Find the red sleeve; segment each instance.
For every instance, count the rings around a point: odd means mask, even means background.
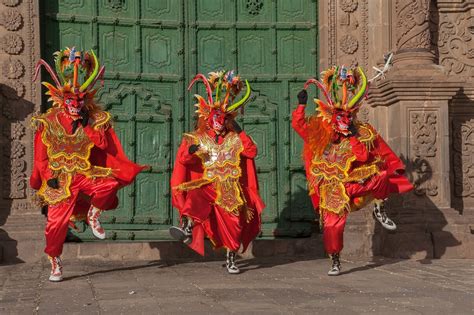
[[[384,159],[387,167],[387,171],[391,174],[397,172],[402,175],[405,171],[405,166],[403,162],[393,151],[383,139],[380,135],[378,135],[375,142],[375,149],[379,155],[381,155]]]
[[[241,154],[245,157],[252,159],[253,159],[257,156],[258,150],[256,145],[250,137],[243,131],[239,134],[239,135],[244,147],[244,149]]]
[[[198,163],[202,162],[196,154],[190,154],[189,151],[189,147],[191,144],[185,139],[184,138],[177,153],[177,161],[184,165],[190,165]]]
[[[292,116],[292,126],[293,128],[299,135],[305,142],[307,138],[307,124],[305,114],[305,106],[303,105],[298,105],[296,109],[293,111]]]
[[[188,167],[183,161],[186,160],[184,157],[188,151],[189,145],[184,138],[181,144],[178,149],[171,177],[170,183],[172,191],[172,205],[179,210],[180,210],[184,207],[186,192],[176,190],[175,187],[188,180],[189,180],[189,172]],[[185,160],[181,161],[183,159]]]
[[[90,125],[87,125],[84,129],[85,132],[90,139],[95,145],[96,146],[101,149],[104,150],[108,147],[107,138],[105,135],[105,131],[104,128],[100,128],[97,130],[93,129]]]
[[[35,132],[34,143],[34,163],[32,175],[30,179],[30,184],[33,189],[39,189],[43,180],[45,181],[53,177],[52,171],[49,168],[48,157],[47,152],[47,148],[42,141],[41,136],[44,128],[40,128]]]
[[[356,160],[360,162],[364,162],[368,161],[369,153],[365,145],[360,142],[357,138],[358,137],[352,137],[350,138],[350,142],[352,149],[352,151],[356,157]]]

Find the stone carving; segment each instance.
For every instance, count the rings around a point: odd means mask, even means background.
[[[0,118],[2,122],[2,135],[10,141],[5,146],[0,159],[4,188],[2,192],[4,198],[15,199],[27,208],[30,207],[26,181],[29,161],[31,160],[31,134],[26,131],[25,120],[28,114],[29,102],[39,103],[34,94],[36,87],[28,80],[19,80],[27,74],[32,74],[37,56],[35,45],[35,29],[33,19],[38,16],[33,1],[9,0],[0,0],[3,5],[0,9],[0,23],[9,33],[2,34],[0,38],[0,47],[7,55],[0,56],[1,72],[3,79],[0,88],[0,101],[1,105]],[[30,94],[28,100],[23,98],[28,90]],[[8,55],[16,55],[14,57]],[[24,85],[28,82],[28,86]]]
[[[2,0],[2,4],[4,4],[4,5],[9,7],[13,7],[17,6],[20,2],[22,0]]]
[[[17,79],[23,76],[25,72],[25,68],[22,62],[18,60],[14,59],[16,60],[12,60],[4,62],[2,66],[2,72],[3,76],[9,79]]]
[[[13,141],[11,145],[11,153],[10,157],[14,159],[18,159],[22,158],[25,154],[25,148],[21,143],[17,141]]]
[[[7,34],[1,38],[0,44],[3,50],[4,51],[9,54],[14,55],[21,53],[23,51],[24,45],[23,39],[19,35],[15,34]]]
[[[429,12],[430,0],[396,0],[395,7],[397,17],[396,30],[396,42],[398,50],[407,49],[414,49],[419,48],[430,49],[431,45],[431,37],[429,21]]]
[[[263,7],[263,0],[247,0],[246,4],[246,8],[249,14],[254,15],[258,15],[262,9]]]
[[[8,99],[13,100],[17,100],[21,98],[25,95],[26,90],[25,86],[22,82],[15,80],[10,80],[8,86],[2,85],[1,88],[1,93]]]
[[[438,186],[432,181],[430,181],[431,177],[432,177],[433,171],[430,164],[426,159],[416,158],[412,163],[411,167],[412,167],[414,172],[413,175],[413,183],[415,187],[414,192],[417,196],[421,196],[425,195],[432,196],[436,196],[438,193]]]
[[[341,0],[340,2],[340,6],[341,10],[347,13],[349,13],[353,12],[357,9],[358,5],[358,1],[356,0]]]
[[[327,20],[328,28],[328,33],[327,38],[329,39],[325,46],[327,50],[327,57],[328,65],[343,64],[347,66],[352,65],[359,65],[364,67],[368,67],[368,0],[340,0],[336,1],[326,1],[328,10],[327,14],[324,15]]]
[[[15,31],[19,30],[22,26],[23,20],[22,16],[17,10],[13,9],[9,9],[2,12],[0,19],[1,23],[7,30],[11,31]]]
[[[421,112],[411,113],[411,134],[413,138],[412,150],[416,157],[432,157],[436,156],[437,148],[436,149],[437,127],[437,117],[436,113],[432,112],[425,113]]]
[[[457,120],[453,121],[452,129],[453,133],[453,160],[454,182],[454,192],[456,197],[474,197],[474,161],[472,158],[474,155],[474,118],[466,122],[462,122]],[[459,124],[460,126],[460,133],[459,130]]]
[[[354,54],[358,48],[359,44],[356,38],[353,36],[349,34],[343,36],[340,41],[339,44],[341,51],[348,54]]]
[[[16,199],[21,199],[26,197],[26,173],[25,175],[26,167],[26,161],[22,159],[13,159],[11,163],[11,181],[10,185],[11,189],[10,191],[9,198]]]
[[[474,15],[468,12],[457,14],[443,14],[440,19],[438,44],[440,57],[440,64],[444,66],[446,70],[449,74],[465,74],[469,76],[474,76],[474,56],[473,35]]]
[[[329,9],[328,16],[328,25],[329,23],[328,32],[328,36],[329,42],[327,43],[328,45],[328,61],[329,65],[334,65],[336,62],[336,40],[332,40],[336,38],[336,31],[337,27],[336,22],[337,21],[336,16],[336,1],[329,1],[328,5]]]
[[[438,187],[432,179],[433,174],[432,165],[432,159],[436,156],[437,150],[436,146],[437,130],[437,114],[434,112],[412,112],[410,116],[410,134],[412,135],[411,146],[412,155],[415,157],[410,166],[413,170],[413,174],[415,187],[415,194],[419,196],[425,195],[432,196],[436,196],[438,193]]]
[[[26,129],[24,125],[18,122],[16,123],[11,124],[11,126],[4,126],[3,131],[3,135],[10,140],[21,140],[26,133]]]
[[[361,20],[362,22],[360,28],[361,47],[360,51],[361,55],[360,61],[361,65],[363,65],[365,69],[368,69],[369,59],[368,55],[369,55],[368,48],[369,50],[368,41],[368,36],[369,32],[368,28],[369,14],[368,4],[368,0],[362,0],[361,3]]]

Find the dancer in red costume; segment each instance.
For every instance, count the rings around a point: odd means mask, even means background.
[[[170,227],[170,233],[174,238],[183,241],[199,254],[204,255],[204,238],[206,234],[216,249],[224,246],[227,250],[227,269],[229,273],[240,273],[235,261],[235,256],[241,245],[244,251],[260,231],[261,215],[264,205],[259,195],[254,160],[257,154],[257,147],[250,137],[245,133],[235,121],[236,111],[248,101],[251,91],[250,86],[246,80],[246,94],[242,99],[232,104],[235,98],[243,88],[243,82],[232,71],[226,72],[222,71],[211,73],[209,79],[199,73],[191,83],[189,89],[198,80],[202,80],[207,89],[207,100],[196,94],[199,119],[197,128],[194,132],[185,134],[178,150],[171,180],[173,206],[178,209],[181,217],[181,227]]]
[[[340,272],[340,264],[339,255],[343,247],[343,233],[348,213],[359,209],[374,200],[374,216],[386,229],[395,230],[397,225],[388,218],[384,210],[384,202],[391,193],[403,193],[411,190],[413,186],[403,175],[405,166],[370,124],[358,121],[356,115],[367,92],[368,84],[365,74],[360,67],[349,70],[343,67],[333,67],[321,73],[321,82],[314,79],[307,80],[304,89],[298,95],[299,106],[293,112],[292,126],[304,141],[304,150],[303,154],[310,195],[315,208],[318,208],[323,228],[323,237],[325,249],[332,259],[332,266],[328,274],[337,276]],[[325,97],[325,101],[316,98],[317,112],[308,119],[305,118],[305,108],[308,96],[306,89],[311,84],[315,84]]]
[[[37,63],[35,78],[43,64],[52,77],[55,85],[44,82],[53,105],[47,112],[33,117],[33,124],[36,128],[34,144],[34,165],[30,181],[31,188],[38,190],[37,194],[44,203],[48,205],[48,214],[45,234],[46,238],[45,252],[50,259],[52,268],[49,281],[62,281],[62,265],[60,257],[69,225],[74,226],[73,219],[86,219],[94,235],[100,239],[105,239],[105,232],[99,222],[100,211],[115,209],[118,204],[117,191],[122,187],[131,183],[137,175],[144,167],[133,163],[128,160],[110,123],[110,114],[101,110],[93,100],[97,90],[93,88],[96,82],[104,74],[104,67],[99,67],[99,63],[93,51],[80,52],[73,48],[60,51],[55,54],[55,63],[57,75],[43,59]]]

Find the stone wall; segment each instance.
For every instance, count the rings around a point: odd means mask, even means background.
[[[394,52],[393,67],[384,79],[380,79],[371,85],[368,105],[359,117],[363,120],[370,120],[393,148],[406,162],[408,176],[416,186],[414,192],[389,200],[389,212],[400,225],[396,234],[379,230],[368,217],[366,213],[357,213],[352,216],[346,239],[358,240],[355,246],[346,243],[349,247],[348,252],[357,255],[383,254],[387,256],[428,258],[449,257],[473,257],[474,239],[472,234],[474,197],[474,176],[473,161],[474,133],[473,127],[474,117],[473,78],[474,46],[474,0],[433,1],[427,0],[340,0],[320,2],[321,70],[332,64],[353,64],[355,60],[371,72],[371,66],[381,65],[383,53]]]

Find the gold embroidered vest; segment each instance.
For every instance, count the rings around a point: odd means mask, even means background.
[[[344,138],[339,144],[330,143],[321,157],[313,157],[310,168],[310,187],[319,186],[320,201],[319,205],[321,209],[341,215],[346,211],[351,211],[350,199],[346,192],[345,183],[352,182],[365,181],[379,171],[377,164],[381,161],[377,158],[368,164],[359,167],[353,168],[352,165],[356,158],[352,151],[352,147],[348,138]],[[365,145],[369,151],[372,149],[376,134],[374,130],[365,124],[358,125],[358,140]],[[315,192],[312,187],[310,193]]]
[[[223,144],[218,144],[208,134],[185,134],[190,139],[192,143],[200,145],[200,150],[196,153],[202,161],[203,169],[203,178],[183,183],[176,187],[178,190],[187,191],[197,188],[207,184],[212,184],[216,191],[217,196],[215,202],[219,206],[231,213],[238,214],[240,209],[244,204],[243,196],[239,180],[242,174],[240,166],[240,155],[244,148],[241,140],[237,133],[231,132],[224,139]]]
[[[109,168],[105,168],[91,165],[89,159],[94,144],[89,138],[82,128],[78,128],[74,134],[68,134],[59,121],[58,115],[61,115],[62,109],[56,108],[51,108],[47,113],[33,117],[31,121],[37,125],[41,124],[44,127],[40,138],[47,149],[48,162],[48,166],[53,172],[54,176],[58,178],[60,188],[56,189],[50,188],[44,180],[38,194],[43,201],[50,205],[58,203],[68,198],[71,194],[69,188],[74,174],[79,173],[91,178],[102,177],[109,176],[113,171]],[[110,115],[106,112],[98,112],[93,116],[94,122],[92,127],[97,130],[107,124],[110,119]]]

